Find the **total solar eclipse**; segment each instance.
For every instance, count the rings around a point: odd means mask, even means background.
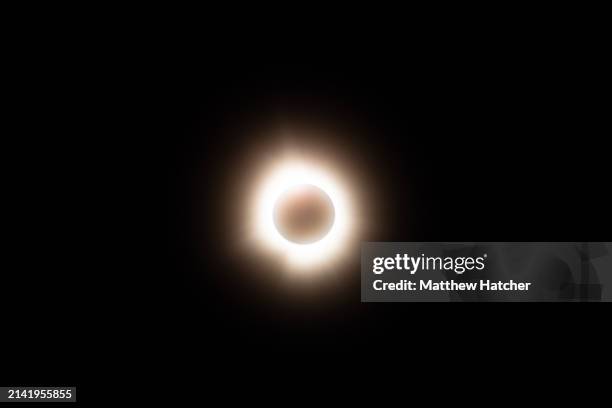
[[[325,266],[337,261],[344,255],[355,232],[354,213],[347,182],[336,168],[330,167],[316,160],[311,161],[289,155],[273,163],[261,176],[261,182],[256,184],[252,211],[253,241],[259,248],[268,250],[269,254],[278,256],[285,260],[289,270],[326,270]]]

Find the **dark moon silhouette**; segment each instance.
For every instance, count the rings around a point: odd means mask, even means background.
[[[311,184],[302,184],[290,188],[280,195],[275,204],[274,211],[274,222],[277,229],[287,240],[301,244],[313,243],[323,238],[330,230],[334,222],[335,212],[331,198],[321,189]]]

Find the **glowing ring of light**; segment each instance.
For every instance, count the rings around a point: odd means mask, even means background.
[[[301,163],[291,162],[277,167],[265,177],[264,181],[258,191],[255,216],[256,224],[257,239],[268,248],[285,254],[289,263],[294,266],[310,266],[332,260],[340,254],[345,246],[350,230],[350,213],[346,194],[337,181],[327,172],[319,168]],[[277,229],[274,220],[274,208],[276,202],[283,192],[295,185],[311,184],[318,187],[328,195],[332,202],[335,212],[334,222],[328,233],[318,241],[306,244],[299,244],[286,239]]]

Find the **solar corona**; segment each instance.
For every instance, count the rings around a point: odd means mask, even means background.
[[[255,230],[257,243],[285,259],[288,265],[297,269],[314,269],[318,266],[332,261],[341,255],[352,230],[350,209],[347,192],[333,171],[322,166],[299,160],[286,160],[278,163],[266,173],[257,189],[254,217]]]

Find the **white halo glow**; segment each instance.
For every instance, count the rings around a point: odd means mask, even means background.
[[[327,172],[318,167],[295,161],[290,161],[276,167],[266,176],[257,194],[255,220],[257,240],[268,248],[285,256],[289,265],[297,267],[309,267],[331,261],[341,254],[347,242],[351,228],[351,216],[345,191],[341,187],[340,183]],[[274,206],[281,194],[291,187],[305,184],[310,184],[320,188],[328,195],[332,202],[335,213],[334,223],[326,235],[316,242],[305,244],[301,244],[290,241],[281,235],[274,222]]]

